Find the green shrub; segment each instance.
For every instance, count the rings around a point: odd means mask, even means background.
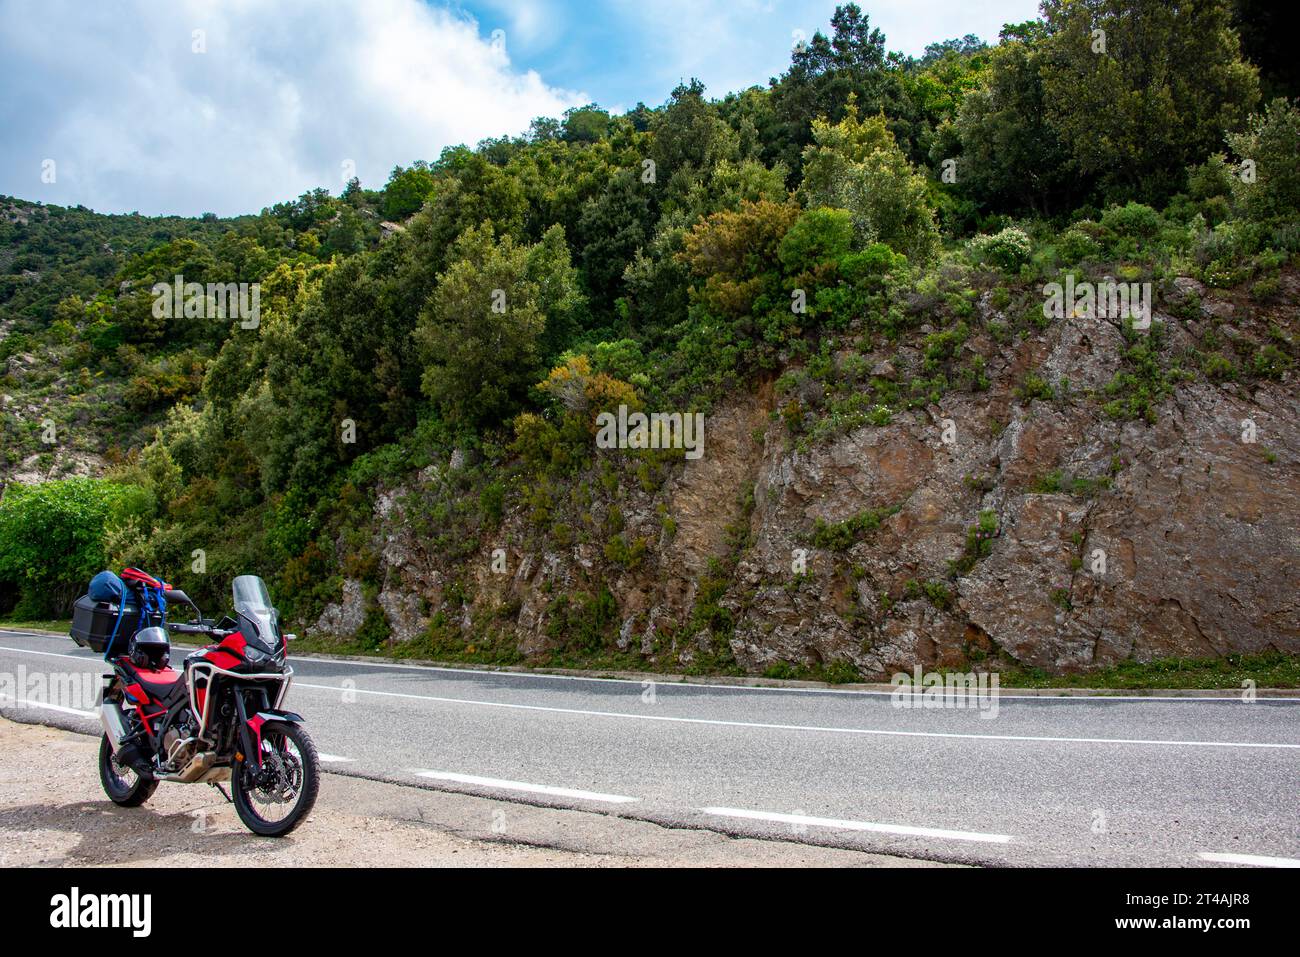
[[[1123,206],[1111,206],[1102,213],[1100,225],[1113,232],[1116,236],[1141,240],[1153,238],[1160,230],[1162,222],[1159,212],[1150,207],[1133,201]]]
[[[995,234],[978,236],[969,242],[969,248],[979,261],[990,263],[1007,272],[1016,272],[1031,259],[1033,248],[1031,238],[1019,227],[1008,227]]]
[[[1052,400],[1055,396],[1055,391],[1047,381],[1036,373],[1028,373],[1018,392],[1020,398],[1026,401],[1035,399]]]
[[[1076,228],[1070,228],[1062,233],[1056,244],[1056,249],[1060,263],[1064,265],[1075,265],[1086,259],[1092,259],[1100,255],[1102,251],[1101,245],[1090,235],[1083,230]]]
[[[842,522],[826,522],[819,517],[815,521],[812,536],[812,544],[817,547],[840,551],[846,550],[870,532],[877,530],[885,519],[901,510],[901,506],[894,506],[889,508],[865,510]]]
[[[578,593],[571,597],[567,594],[558,596],[548,605],[545,632],[549,638],[563,642],[565,650],[589,655],[599,652],[609,637],[617,620],[617,604],[610,590],[602,587],[598,594]]]
[[[959,558],[948,563],[950,575],[955,578],[968,574],[979,561],[991,554],[993,539],[999,535],[1000,529],[997,513],[992,508],[979,511],[976,524],[968,528],[964,551]]]
[[[1293,360],[1274,344],[1269,343],[1262,347],[1251,362],[1251,370],[1257,376],[1274,379],[1280,379],[1285,371],[1291,368],[1293,364]]]
[[[1205,356],[1201,362],[1202,372],[1210,379],[1216,381],[1224,381],[1235,377],[1235,369],[1231,361],[1220,353],[1214,352]]]
[[[76,478],[33,485],[9,485],[0,501],[0,583],[7,584],[18,601],[13,613],[25,618],[45,618],[68,612],[74,598],[83,593],[90,578],[105,567],[107,559],[104,544],[106,531],[127,522],[148,517],[153,509],[152,497],[142,488],[99,479]]]
[[[1300,139],[1300,109],[1281,97],[1272,101],[1263,113],[1252,116],[1247,132],[1228,135],[1228,142],[1234,152],[1245,161],[1252,162],[1255,174],[1252,182],[1239,176],[1233,176],[1230,181],[1237,205],[1253,220],[1264,221],[1276,218],[1296,219],[1300,204],[1300,151],[1296,148]]]

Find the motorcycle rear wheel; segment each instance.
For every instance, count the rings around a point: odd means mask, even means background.
[[[157,788],[158,783],[155,779],[144,777],[132,769],[119,763],[116,758],[106,733],[101,739],[99,755],[99,768],[101,783],[106,794],[116,804],[123,807],[136,807],[147,801]]]
[[[258,783],[258,769],[250,759],[236,765],[231,779],[233,800],[238,816],[248,829],[261,836],[280,837],[289,834],[312,810],[319,790],[319,760],[315,746],[305,729],[295,724],[269,721],[262,728],[262,763],[272,768],[273,781]]]

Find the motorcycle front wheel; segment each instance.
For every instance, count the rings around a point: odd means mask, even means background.
[[[305,729],[295,724],[268,721],[262,728],[261,768],[250,758],[235,766],[232,776],[232,794],[237,814],[248,829],[261,836],[281,837],[292,831],[312,811],[319,789],[319,761],[315,746]]]

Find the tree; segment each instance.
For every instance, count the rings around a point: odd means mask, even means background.
[[[719,211],[695,226],[685,237],[682,259],[689,267],[692,275],[703,281],[693,286],[693,298],[715,315],[741,319],[774,302],[788,303],[789,297],[782,287],[781,243],[799,215],[799,209],[792,204],[779,204],[764,200],[756,203],[745,202],[737,211]]]
[[[653,219],[648,187],[633,170],[616,171],[608,181],[604,191],[584,204],[579,222],[577,235],[581,245],[581,260],[585,284],[594,310],[605,315],[612,311],[614,302],[622,291],[623,273],[638,249],[646,243],[653,228]]]
[[[871,113],[885,106],[891,80],[886,71],[885,37],[879,29],[871,27],[869,18],[855,2],[836,6],[831,19],[832,32],[830,38],[818,30],[808,42],[797,44],[792,52],[789,70],[778,80],[772,81],[773,110],[777,121],[772,128],[767,158],[784,162],[793,174],[798,172],[804,148],[812,141],[811,121],[823,116],[834,122],[840,120],[851,95]]]
[[[673,90],[669,103],[651,120],[652,141],[650,157],[654,162],[657,182],[663,183],[675,176],[708,175],[720,160],[737,158],[738,144],[736,135],[719,115],[717,107],[705,100],[703,83],[693,78],[689,84],[682,84]]]
[[[419,285],[431,280],[449,263],[448,252],[461,234],[468,228],[490,222],[498,235],[508,234],[518,238],[523,231],[530,212],[522,181],[509,171],[494,165],[482,156],[464,147],[445,149],[434,169],[437,189],[425,208],[412,219],[408,226],[411,237],[421,248],[422,266],[426,274]]]
[[[1259,68],[1262,94],[1267,102],[1279,97],[1289,99],[1300,98],[1300,59],[1295,56],[1293,33],[1287,7],[1268,0],[1233,0],[1233,26],[1240,38],[1244,57]]]
[[[736,211],[723,210],[705,218],[685,235],[680,259],[697,281],[691,286],[691,333],[677,348],[692,369],[707,361],[715,366],[707,372],[711,377],[743,361],[762,367],[773,366],[778,349],[801,331],[802,314],[791,309],[793,289],[786,283],[780,255],[782,241],[800,214],[796,204],[766,201],[746,202]],[[705,360],[709,342],[713,342],[714,356]]]
[[[848,209],[853,215],[859,248],[881,241],[914,260],[924,260],[936,250],[939,236],[924,177],[912,168],[888,129],[883,114],[859,122],[855,103],[851,99],[843,120],[835,124],[821,118],[813,123],[814,144],[805,149],[801,190],[807,205]]]
[[[262,341],[248,361],[253,369],[264,362],[264,373],[247,381],[230,415],[243,445],[257,460],[263,489],[269,493],[293,485],[317,487],[341,464],[402,434],[413,423],[421,365],[408,347],[417,314],[433,279],[411,261],[424,256],[415,243],[389,241],[380,252],[344,257],[322,273],[318,286],[308,278],[300,294],[294,274],[279,275],[272,297],[273,307],[255,330],[235,332],[231,341],[254,335]],[[237,368],[240,348],[230,358]],[[217,387],[209,380],[208,392]]]
[[[573,310],[579,297],[574,270],[570,266],[561,230],[548,234],[548,240],[531,247],[519,246],[508,236],[497,238],[489,226],[468,229],[452,249],[452,260],[416,324],[415,339],[424,367],[422,387],[448,420],[465,429],[501,423],[522,404],[529,388],[541,378],[544,334],[549,317],[561,318]]]
[[[610,114],[593,103],[583,107],[570,109],[565,112],[561,138],[568,143],[592,143],[597,142],[609,135],[610,125]]]
[[[1232,152],[1253,167],[1253,177],[1233,176],[1230,181],[1235,203],[1249,218],[1259,221],[1281,218],[1296,219],[1300,214],[1300,109],[1282,98],[1272,101],[1262,115],[1253,116],[1246,131],[1228,136]]]
[[[961,153],[955,170],[957,191],[969,195],[986,208],[1011,213],[1031,211],[1044,216],[1064,208],[1073,208],[1072,199],[1076,196],[1078,175],[1070,153],[1045,118],[1046,106],[1041,75],[1042,53],[1034,39],[1037,32],[1028,24],[1022,37],[1004,34],[1003,42],[990,54],[989,67],[980,86],[966,96],[950,129],[954,140],[939,139],[930,157],[937,166]]]
[[[1258,71],[1241,59],[1238,38],[1231,28],[1227,0],[1195,0],[1171,5],[1163,0],[1043,0],[1042,9],[1046,24],[1041,71],[1048,119],[1073,156],[1080,172],[1101,177],[1107,201],[1139,200],[1158,203],[1182,187],[1185,168],[1203,160],[1222,144],[1224,131],[1240,128],[1258,99]]]
[[[390,220],[403,220],[419,210],[435,190],[436,182],[427,164],[423,161],[417,161],[410,167],[395,166],[382,193],[383,215]]]

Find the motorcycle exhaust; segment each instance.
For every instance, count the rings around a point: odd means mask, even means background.
[[[123,739],[127,734],[124,716],[117,702],[110,701],[101,703],[100,711],[101,723],[113,751],[117,752]]]

